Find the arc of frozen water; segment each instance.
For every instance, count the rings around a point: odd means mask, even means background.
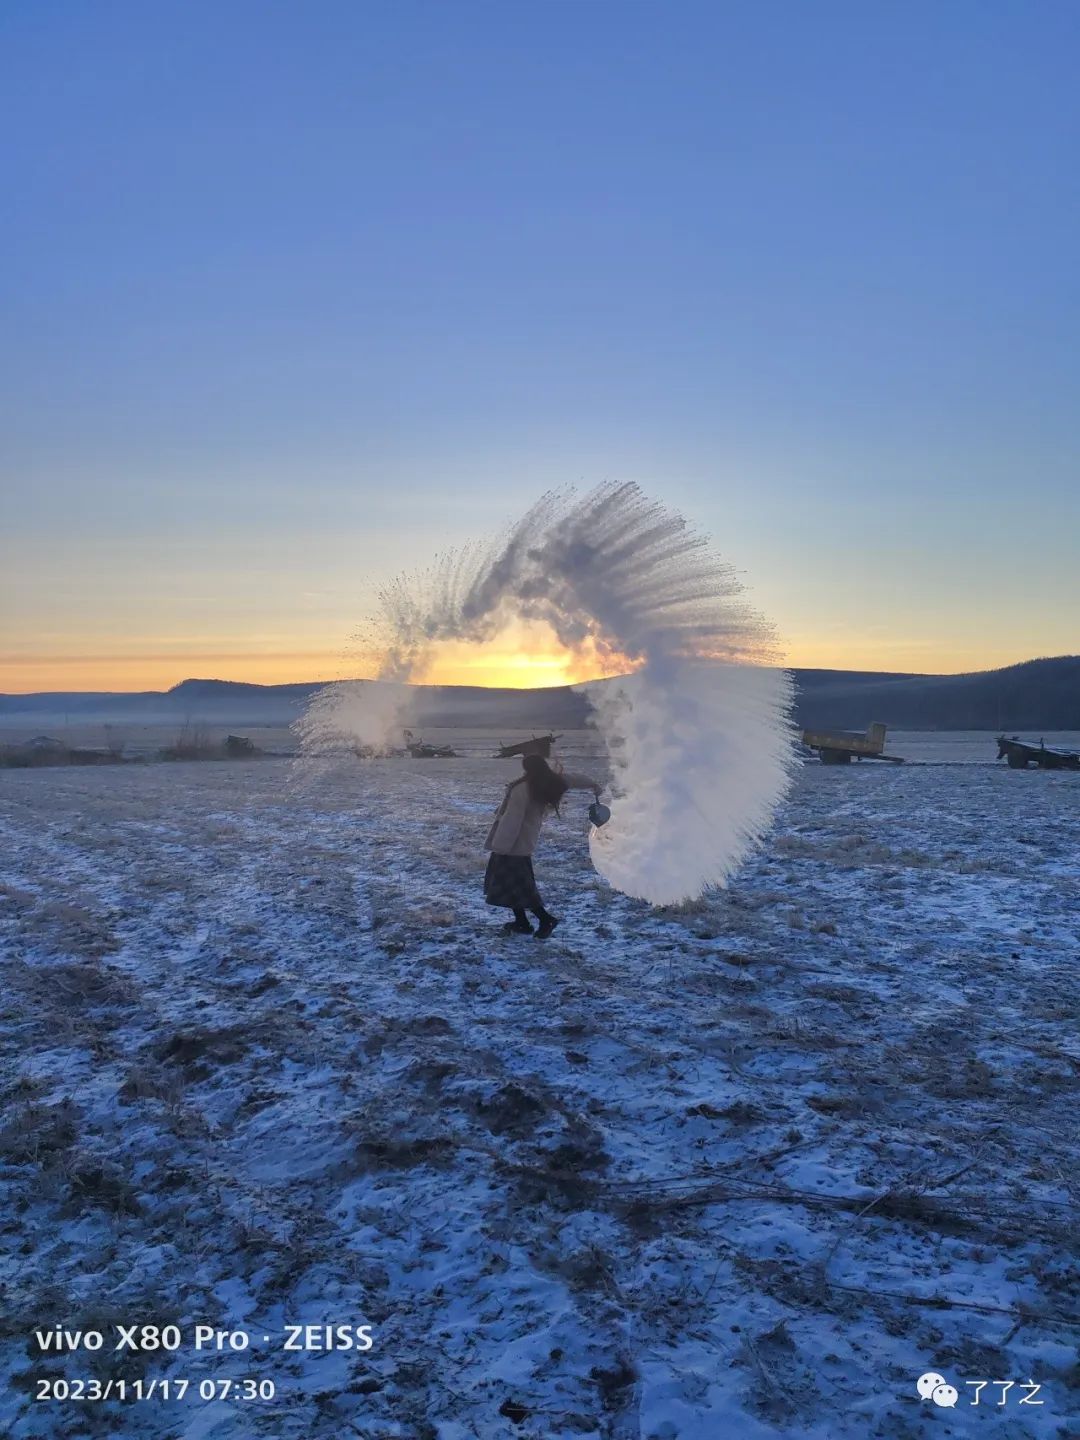
[[[792,777],[791,677],[776,665],[775,635],[765,619],[747,604],[735,571],[677,514],[630,484],[601,485],[582,499],[561,492],[547,494],[498,541],[442,557],[423,575],[398,579],[383,591],[372,629],[385,689],[348,681],[320,692],[301,727],[306,751],[315,752],[331,737],[347,733],[363,744],[377,744],[399,719],[405,681],[422,670],[435,647],[445,640],[485,641],[513,618],[547,623],[565,647],[578,651],[588,643],[604,664],[633,673],[581,685],[613,765],[612,819],[589,837],[594,866],[618,889],[660,905],[691,898],[710,885],[723,885],[767,829]]]

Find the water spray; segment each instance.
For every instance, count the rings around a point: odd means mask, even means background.
[[[574,686],[585,696],[611,765],[611,812],[589,832],[593,865],[617,889],[655,904],[677,903],[725,883],[765,833],[790,782],[794,767],[791,677],[780,667],[772,627],[748,603],[733,568],[676,512],[645,495],[635,483],[601,485],[583,498],[564,493],[547,494],[499,540],[439,558],[424,574],[401,577],[381,593],[368,640],[382,685],[340,681],[317,694],[300,728],[305,752],[314,755],[347,737],[362,747],[385,745],[406,711],[409,680],[423,674],[441,642],[487,642],[514,620],[548,625],[566,649],[599,660],[607,677]]]

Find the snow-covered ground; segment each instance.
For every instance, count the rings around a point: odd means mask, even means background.
[[[537,873],[562,926],[548,943],[503,935],[480,893],[485,826],[513,765],[472,758],[445,762],[375,762],[311,777],[284,761],[4,773],[0,781],[0,1096],[0,1344],[3,1350],[0,1426],[16,1440],[78,1437],[499,1440],[756,1440],[761,1437],[1067,1436],[1075,1412],[1080,1277],[1067,1240],[1076,1175],[1079,1046],[1075,1031],[1080,889],[1080,775],[1012,772],[989,764],[805,768],[768,844],[724,894],[662,912],[610,892],[588,866],[584,798],[571,795],[545,833]],[[183,1400],[35,1401],[36,1379],[188,1377]],[[279,1348],[287,1323],[371,1324],[372,1350],[293,1353]],[[178,1324],[178,1351],[112,1354],[112,1325]],[[31,1332],[54,1323],[107,1333],[103,1352],[40,1355]],[[273,1401],[199,1400],[198,1381],[226,1377],[273,1380]],[[249,1331],[247,1354],[195,1352],[196,1323]],[[960,1391],[953,1410],[918,1397],[915,1380],[932,1369]],[[564,754],[574,769],[595,764],[581,735]]]

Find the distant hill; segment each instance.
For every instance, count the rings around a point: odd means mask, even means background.
[[[322,681],[268,686],[211,679],[187,679],[165,692],[44,692],[22,695],[0,695],[0,723],[35,723],[44,729],[48,724],[182,724],[187,721],[221,726],[287,726],[302,715],[310,697],[327,683]],[[586,723],[586,702],[567,687],[528,690],[457,686],[418,686],[418,723],[433,727],[468,725],[538,728],[578,728]]]
[[[1080,730],[1080,656],[1034,660],[998,670],[946,676],[808,670],[794,671],[799,690],[798,713],[801,724],[817,727],[836,726],[859,729],[878,719],[893,728],[916,730]]]
[[[1039,659],[999,670],[947,676],[811,669],[793,670],[798,689],[797,718],[803,726],[861,728],[878,719],[895,729],[1041,731],[1080,730],[1080,656]],[[27,695],[0,695],[0,723],[26,720],[80,723],[173,723],[188,720],[234,726],[287,725],[300,716],[308,700],[325,682],[266,686],[210,679],[189,679],[164,692],[49,692]],[[521,729],[576,728],[586,722],[585,700],[565,686],[529,691],[459,686],[420,686],[420,722],[433,727],[458,725],[503,726]]]

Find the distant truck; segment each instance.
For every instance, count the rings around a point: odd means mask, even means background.
[[[1080,753],[1057,747],[1047,747],[1042,739],[1038,746],[1015,737],[997,736],[998,759],[1006,758],[1009,768],[1026,768],[1033,763],[1040,768],[1080,770]]]
[[[903,763],[903,757],[883,754],[887,730],[886,724],[878,722],[871,723],[865,733],[837,730],[817,730],[805,729],[802,734],[802,744],[809,749],[817,751],[822,764],[848,764],[853,759],[879,760],[894,763]]]
[[[448,745],[436,746],[415,737],[411,730],[405,729],[404,734],[405,747],[409,756],[413,758],[455,758],[457,753]]]

